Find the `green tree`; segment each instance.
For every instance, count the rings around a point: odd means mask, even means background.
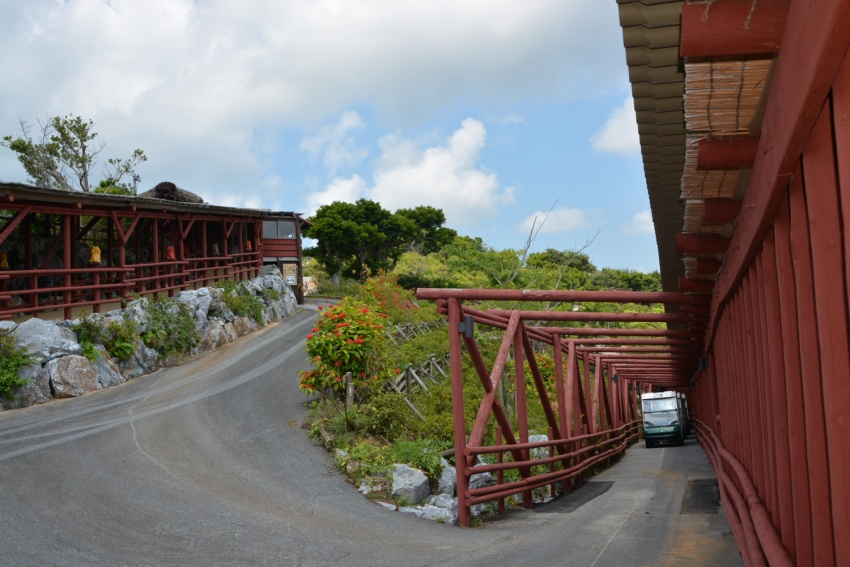
[[[436,252],[453,241],[458,234],[455,230],[444,227],[446,220],[442,210],[429,206],[419,206],[412,209],[399,209],[396,214],[406,217],[413,221],[416,227],[416,233],[410,245],[410,249],[424,255]]]
[[[446,240],[451,234],[441,226],[445,221],[442,211],[428,207],[419,207],[391,213],[375,202],[361,198],[355,203],[336,202],[320,207],[310,220],[313,225],[305,229],[304,235],[317,241],[316,246],[305,250],[305,254],[316,259],[323,266],[333,281],[337,281],[340,275],[358,278],[384,270],[391,271],[396,265],[400,256],[418,242],[426,247]]]
[[[97,158],[104,148],[106,143],[96,141],[98,134],[93,130],[94,122],[70,114],[63,117],[49,117],[44,122],[37,120],[37,128],[33,128],[24,120],[20,121],[22,136],[16,138],[10,135],[4,136],[0,144],[14,152],[30,178],[30,182],[37,186],[68,191],[80,190],[88,193],[91,188],[91,173],[97,162]],[[137,148],[128,159],[108,158],[105,168],[106,178],[94,192],[135,194],[135,185],[139,179],[134,170],[137,165],[148,160],[143,151]]]

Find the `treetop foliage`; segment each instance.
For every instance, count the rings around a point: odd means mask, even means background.
[[[48,117],[45,121],[38,120],[35,128],[23,120],[19,121],[22,135],[16,138],[11,135],[4,136],[0,143],[18,155],[18,159],[29,176],[31,183],[39,187],[71,191],[128,194],[134,194],[139,178],[134,169],[137,165],[148,160],[142,149],[135,149],[130,157],[125,159],[109,158],[104,167],[105,177],[94,190],[91,185],[91,173],[97,163],[97,158],[104,148],[106,143],[97,141],[98,134],[94,131],[94,122],[70,114],[63,117]]]

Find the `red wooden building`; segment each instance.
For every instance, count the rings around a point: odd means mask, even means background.
[[[206,286],[220,279],[245,279],[256,276],[264,263],[295,265],[294,292],[301,280],[300,224],[304,221],[297,214],[215,206],[201,203],[132,196],[72,193],[3,182],[0,186],[0,319],[34,316],[71,318],[83,308],[95,313],[116,307],[131,294],[163,293],[171,295],[180,290]],[[275,229],[274,233],[264,237],[264,229]],[[292,227],[289,231],[277,230],[278,226]]]

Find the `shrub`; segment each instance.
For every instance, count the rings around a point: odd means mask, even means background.
[[[381,392],[371,397],[366,401],[355,406],[350,413],[348,424],[354,432],[382,439],[388,442],[392,442],[399,438],[415,434],[420,422],[406,405],[403,398],[395,392]]]
[[[406,312],[415,308],[411,292],[400,287],[397,282],[397,278],[394,274],[381,271],[376,275],[366,280],[358,295],[358,299],[376,308],[387,315],[392,322],[396,323],[406,320]]]
[[[154,349],[163,357],[173,354],[184,354],[189,352],[200,343],[200,337],[195,326],[195,322],[188,308],[183,304],[172,298],[164,298],[158,294],[149,299],[145,307],[148,316],[149,330],[142,334],[142,339],[147,346]]]
[[[343,378],[349,371],[358,390],[379,380],[376,361],[380,360],[385,349],[384,320],[387,316],[352,298],[346,298],[339,304],[331,307],[323,312],[312,331],[307,336],[307,353],[312,359],[315,368],[301,373],[299,387],[307,394],[319,393],[325,395],[336,393],[340,395],[345,391]]]
[[[90,362],[94,362],[98,356],[97,344],[102,344],[102,332],[103,330],[100,317],[90,316],[84,309],[80,314],[79,323],[75,324],[71,329],[76,333],[79,342],[83,350],[83,354]]]
[[[242,282],[234,282],[231,280],[223,280],[216,282],[215,286],[222,290],[223,294],[222,300],[228,309],[236,315],[244,317],[250,317],[259,324],[263,324],[263,304],[261,299],[257,296],[252,294]]]
[[[432,481],[436,480],[440,475],[443,469],[441,453],[442,447],[434,441],[427,439],[421,439],[413,441],[403,439],[395,442],[389,450],[389,456],[392,463],[406,464],[423,472]]]
[[[111,321],[105,330],[103,338],[103,344],[110,356],[123,362],[125,362],[131,359],[135,350],[135,346],[140,337],[137,331],[135,323],[129,317],[129,313],[122,313],[122,322]]]
[[[33,358],[24,350],[18,349],[13,336],[6,334],[0,335],[0,397],[14,399],[14,390],[29,383],[29,381],[20,377],[18,373],[21,369],[33,362]]]

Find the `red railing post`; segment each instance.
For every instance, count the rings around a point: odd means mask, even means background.
[[[468,500],[469,466],[466,454],[466,436],[464,414],[462,354],[460,336],[458,332],[458,325],[462,319],[459,301],[455,299],[448,299],[448,310],[452,396],[452,401],[454,428],[455,461],[458,501],[458,523],[468,527],[470,523],[470,506]]]

